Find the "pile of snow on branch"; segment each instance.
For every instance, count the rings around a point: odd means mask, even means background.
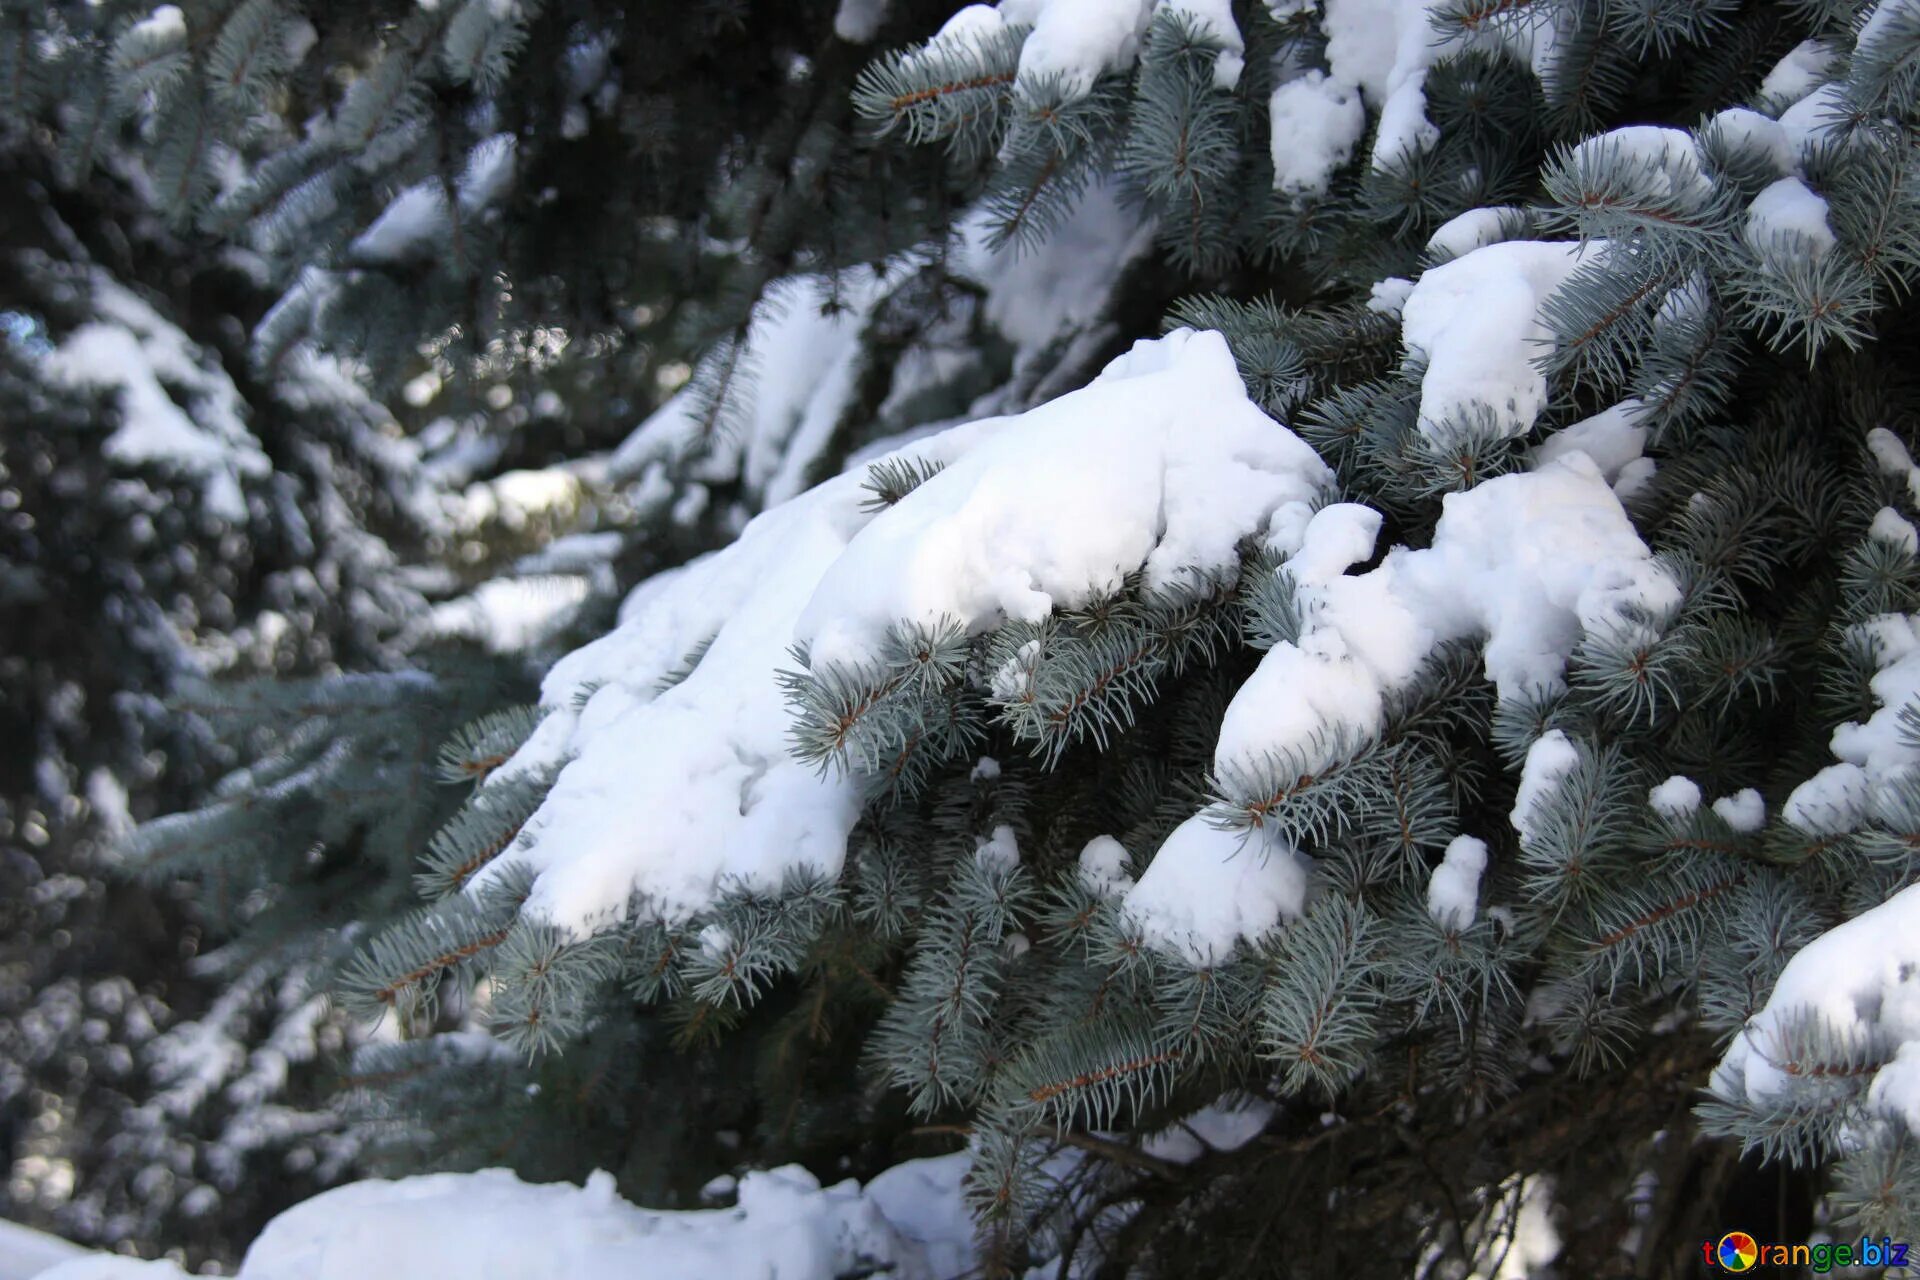
[[[1333,477],[1311,448],[1251,403],[1221,335],[1186,331],[1136,345],[1086,387],[1022,414],[958,425],[910,446],[911,459],[940,472],[877,514],[859,471],[838,477],[760,515],[730,547],[645,582],[627,602],[618,629],[556,663],[542,689],[549,716],[496,780],[559,768],[555,786],[510,857],[536,872],[529,911],[579,929],[621,914],[636,895],[663,916],[696,914],[733,884],[775,889],[789,871],[808,866],[836,875],[864,796],[859,780],[820,773],[789,754],[789,714],[777,676],[796,641],[807,645],[814,668],[867,663],[897,623],[956,621],[973,633],[1079,605],[1139,574],[1145,590],[1178,593],[1238,568],[1241,540],[1304,527]],[[696,652],[685,678],[661,687]]]
[[[1473,637],[1484,644],[1486,673],[1502,699],[1553,691],[1564,686],[1566,662],[1585,637],[1654,639],[1680,601],[1680,587],[1640,539],[1603,471],[1585,452],[1570,451],[1528,472],[1503,476],[1445,498],[1431,547],[1394,549],[1364,574],[1346,572],[1373,556],[1381,515],[1356,503],[1327,506],[1294,534],[1269,539],[1295,595],[1303,626],[1298,641],[1276,643],[1229,704],[1215,754],[1215,773],[1233,788],[1257,789],[1262,778],[1312,775],[1367,746],[1383,729],[1389,697],[1411,686],[1439,644]],[[1301,854],[1268,827],[1237,831],[1218,810],[1205,810],[1175,829],[1124,901],[1154,943],[1206,964],[1304,909],[1308,878]],[[1471,919],[1471,904],[1443,893],[1445,914]],[[1463,881],[1469,860],[1464,845],[1458,861]]]

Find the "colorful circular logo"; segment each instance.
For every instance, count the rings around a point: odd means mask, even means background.
[[[1757,1243],[1748,1233],[1734,1231],[1723,1236],[1717,1245],[1717,1258],[1720,1266],[1727,1271],[1744,1272],[1757,1265],[1759,1251]]]

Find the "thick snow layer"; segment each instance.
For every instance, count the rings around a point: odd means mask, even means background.
[[[1889,32],[1897,20],[1920,21],[1920,0],[1878,0],[1859,29],[1855,45],[1855,57],[1871,54],[1878,43],[1889,38]]]
[[[1903,710],[1920,697],[1920,615],[1885,614],[1855,625],[1849,633],[1872,644],[1879,668],[1869,684],[1879,707],[1866,721],[1842,724],[1833,733],[1829,746],[1840,763],[1824,769],[1795,788],[1782,812],[1788,821],[1811,832],[1829,833],[1851,830],[1883,812],[1889,797],[1920,770],[1920,748],[1909,742],[1899,719]]]
[[[1025,350],[1036,350],[1070,331],[1091,325],[1105,316],[1109,296],[1128,265],[1152,248],[1153,226],[1123,200],[1119,189],[1108,183],[1094,183],[1080,199],[1070,217],[1040,244],[1017,249],[1011,244],[994,251],[990,246],[990,211],[980,207],[968,213],[960,222],[952,265],[956,273],[981,285],[987,293],[985,316],[1004,336]]]
[[[1138,343],[1084,389],[1024,413],[1019,431],[996,431],[859,532],[824,576],[797,623],[796,638],[810,645],[815,665],[860,665],[878,656],[889,628],[902,619],[930,625],[950,617],[977,631],[1009,619],[1036,620],[1119,588],[1126,575],[1143,569],[1145,591],[1179,594],[1201,574],[1230,570],[1237,562],[1236,542],[1250,533],[1262,533],[1281,507],[1309,504],[1330,486],[1331,475],[1312,449],[1245,399],[1230,350],[1218,333],[1179,331],[1161,340]]]
[[[1155,6],[1153,0],[1002,0],[999,13],[1011,25],[1031,25],[1032,31],[1022,46],[1018,70],[1019,80],[1031,85],[1056,84],[1070,94],[1085,94],[1101,74],[1123,72],[1131,67]]]
[[[1793,790],[1783,808],[1782,817],[1791,824],[1813,835],[1834,835],[1856,830],[1867,817],[1869,808],[1868,780],[1865,771],[1857,764],[1844,762],[1825,767]]]
[[[83,1250],[65,1241],[27,1227],[0,1220],[0,1280],[31,1280],[59,1264],[85,1256]]]
[[[1223,960],[1238,941],[1253,942],[1305,908],[1310,864],[1297,850],[1264,832],[1234,833],[1212,826],[1203,814],[1187,819],[1168,836],[1137,883],[1123,898],[1123,911],[1138,923],[1150,944],[1203,965]]]
[[[1657,126],[1628,126],[1589,137],[1574,147],[1574,161],[1604,168],[1619,163],[1635,170],[1639,188],[1653,196],[1688,204],[1702,202],[1711,195],[1711,183],[1703,171],[1694,139],[1686,130]]]
[[[799,1165],[747,1173],[739,1180],[734,1208],[652,1212],[619,1199],[611,1175],[596,1171],[583,1186],[524,1183],[506,1169],[357,1182],[321,1194],[275,1217],[246,1253],[239,1280],[409,1280],[437,1276],[484,1276],[492,1280],[609,1280],[644,1274],[650,1280],[821,1280],[870,1271],[909,1280],[949,1280],[974,1265],[970,1228],[959,1189],[969,1156],[962,1154],[896,1165],[863,1189],[851,1180],[826,1187]],[[56,1267],[44,1280],[163,1280],[185,1274],[170,1265],[93,1256]]]
[[[1480,879],[1487,865],[1488,851],[1484,842],[1470,835],[1459,835],[1452,840],[1445,851],[1442,862],[1433,869],[1428,882],[1427,907],[1430,916],[1444,928],[1456,932],[1470,927],[1476,918]]]
[[[1320,70],[1311,70],[1274,88],[1269,105],[1274,189],[1292,195],[1325,195],[1333,172],[1349,160],[1366,127],[1366,116],[1358,88],[1349,82],[1329,77]]]
[[[1032,29],[1021,47],[1016,79],[1024,88],[1052,87],[1070,97],[1084,95],[1101,75],[1124,72],[1131,68],[1156,5],[1155,0],[1002,0],[997,6],[970,4],[957,11],[933,37],[932,45],[981,45],[1001,31],[1022,26]]]
[[[1764,1105],[1789,1093],[1798,1075],[1785,1030],[1818,1018],[1840,1044],[1900,1046],[1897,1059],[1877,1072],[1868,1092],[1870,1102],[1920,1135],[1920,980],[1920,884],[1906,888],[1882,904],[1822,935],[1789,959],[1765,1005],[1729,1047],[1712,1077],[1712,1088],[1723,1096]]]
[[[1838,243],[1828,221],[1828,203],[1797,177],[1783,177],[1759,192],[1748,207],[1744,229],[1746,241],[1758,253],[1784,253],[1794,257],[1810,256],[1817,260]]]
[[[1528,241],[1492,243],[1422,273],[1402,311],[1402,337],[1409,356],[1425,362],[1417,424],[1428,435],[1438,435],[1484,419],[1507,436],[1526,434],[1547,402],[1547,379],[1534,363],[1552,339],[1539,314],[1544,302],[1600,243]]]
[[[1252,405],[1221,336],[1182,331],[1135,347],[1087,387],[1021,415],[958,426],[908,446],[913,457],[945,468],[885,512],[865,510],[864,471],[846,474],[762,514],[726,549],[657,578],[627,601],[617,630],[558,662],[542,688],[549,716],[499,777],[564,765],[549,798],[527,827],[527,845],[515,855],[538,873],[529,908],[576,928],[625,909],[633,892],[671,916],[696,912],[734,881],[772,888],[794,866],[837,872],[863,795],[858,781],[819,773],[789,756],[789,714],[776,679],[795,641],[809,642],[815,667],[869,660],[895,622],[953,619],[977,632],[1010,617],[1038,617],[1142,570],[1150,588],[1182,591],[1193,572],[1235,568],[1241,538],[1261,536],[1282,509],[1301,511],[1331,485],[1331,474],[1311,449]],[[686,678],[660,692],[661,680],[704,643],[706,653]]]
[[[1804,40],[1788,52],[1765,76],[1760,87],[1758,98],[1763,104],[1773,104],[1777,110],[1802,100],[1828,79],[1836,57],[1831,48],[1818,40]]]
[[[1325,55],[1335,80],[1359,87],[1380,116],[1371,161],[1375,168],[1387,166],[1404,154],[1424,152],[1438,140],[1439,131],[1426,116],[1425,75],[1440,58],[1467,47],[1467,38],[1457,33],[1442,37],[1436,33],[1432,14],[1441,7],[1426,0],[1324,0],[1322,27],[1327,39]],[[1477,38],[1481,43],[1504,48],[1534,67],[1536,76],[1551,49],[1556,29],[1554,22],[1524,21],[1489,25]],[[1290,5],[1283,8],[1296,11],[1304,5]]]
[[[116,391],[121,423],[102,447],[108,459],[127,464],[156,464],[198,478],[210,513],[228,521],[243,521],[247,514],[240,478],[268,474],[271,464],[243,420],[244,400],[224,370],[176,327],[136,295],[96,271],[90,281],[92,300],[99,318],[77,327],[45,360],[50,375],[71,385]]]
[[[1325,0],[1323,26],[1327,38],[1326,56],[1334,76],[1344,83],[1358,85],[1380,114],[1372,160],[1378,168],[1404,154],[1422,152],[1438,141],[1438,129],[1425,117],[1425,72],[1444,49],[1430,25],[1425,0]]]

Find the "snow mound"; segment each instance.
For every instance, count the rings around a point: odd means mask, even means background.
[[[239,1280],[411,1280],[439,1276],[485,1276],[495,1280],[600,1280],[644,1274],[651,1280],[828,1280],[850,1274],[882,1273],[906,1280],[947,1280],[972,1264],[971,1229],[958,1190],[969,1156],[964,1153],[895,1166],[863,1190],[852,1179],[826,1188],[800,1165],[744,1174],[734,1208],[652,1212],[619,1199],[611,1175],[596,1171],[583,1186],[525,1183],[507,1169],[353,1183],[318,1195],[275,1218],[246,1253]],[[96,1256],[69,1262],[45,1274],[46,1280],[164,1280],[185,1275],[170,1264]]]
[[[1224,959],[1238,941],[1253,943],[1287,919],[1299,916],[1305,908],[1310,863],[1290,845],[1261,832],[1245,834],[1216,829],[1201,814],[1185,820],[1163,843],[1151,863],[1123,900],[1123,912],[1140,926],[1146,940],[1163,950],[1184,956],[1199,966]]]
[[[1476,837],[1462,835],[1454,838],[1445,850],[1442,862],[1433,869],[1428,883],[1427,908],[1430,916],[1444,928],[1456,932],[1469,928],[1476,919],[1480,881],[1487,865],[1488,855],[1487,845]]]
[[[809,646],[814,665],[862,665],[878,656],[889,628],[903,620],[930,625],[952,617],[977,632],[1008,618],[1036,621],[1120,588],[1126,575],[1143,570],[1146,591],[1181,594],[1204,575],[1235,567],[1239,539],[1264,530],[1273,514],[1291,503],[1303,509],[1331,484],[1331,475],[1310,447],[1246,400],[1227,344],[1218,333],[1179,331],[1164,339],[1138,343],[1084,389],[1024,413],[1019,431],[996,431],[859,532],[824,576],[798,621],[797,638]]]
[[[1325,195],[1333,172],[1348,161],[1365,130],[1366,116],[1358,89],[1314,69],[1277,87],[1270,97],[1271,143],[1275,190],[1294,195]]]
[[[776,676],[796,640],[809,644],[812,665],[859,664],[877,654],[891,625],[952,619],[975,632],[1081,602],[1139,572],[1149,590],[1183,593],[1207,574],[1237,570],[1239,541],[1264,535],[1275,520],[1299,522],[1332,478],[1313,450],[1251,403],[1222,336],[1182,331],[1134,346],[1088,386],[1023,414],[960,425],[911,445],[912,458],[943,470],[876,515],[859,471],[841,476],[760,515],[730,547],[649,581],[626,603],[618,629],[556,663],[542,690],[549,717],[496,779],[565,766],[515,854],[537,874],[528,910],[575,929],[621,914],[638,894],[650,910],[676,918],[697,912],[735,883],[772,890],[800,866],[837,875],[864,795],[857,779],[821,774],[788,754],[789,712]],[[660,687],[696,650],[703,651],[684,678]]]
[[[1782,256],[1806,256],[1818,260],[1838,243],[1828,221],[1829,204],[1797,177],[1784,177],[1760,191],[1748,207],[1744,231],[1747,242],[1757,253],[1773,252]]]
[[[1438,437],[1486,422],[1508,438],[1527,433],[1547,403],[1547,380],[1534,360],[1551,345],[1551,332],[1541,318],[1542,305],[1601,244],[1523,240],[1486,244],[1421,274],[1402,310],[1402,338],[1409,357],[1425,363],[1417,425],[1423,433]]]
[[[929,42],[930,51],[941,46],[984,46],[1005,30],[1024,27],[1031,29],[1020,50],[1016,83],[1025,88],[1048,88],[1067,98],[1084,96],[1100,76],[1130,70],[1156,6],[1156,0],[1003,0],[996,6],[972,3],[956,11]]]
[[[1502,47],[1532,65],[1537,76],[1552,48],[1556,28],[1551,21],[1486,22],[1473,36],[1435,21],[1448,7],[1428,0],[1324,0],[1322,28],[1327,38],[1326,55],[1333,80],[1359,89],[1380,116],[1371,160],[1376,169],[1429,149],[1439,139],[1439,130],[1426,115],[1425,81],[1428,70],[1445,56],[1473,46]]]

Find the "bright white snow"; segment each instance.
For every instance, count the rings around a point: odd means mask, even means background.
[[[1835,58],[1833,50],[1818,40],[1804,40],[1787,53],[1763,79],[1758,96],[1761,104],[1773,104],[1776,109],[1783,109],[1804,98],[1827,79],[1831,72]]]
[[[1702,802],[1703,794],[1698,784],[1682,775],[1674,775],[1649,790],[1648,800],[1649,806],[1664,817],[1676,819],[1688,817],[1698,810]]]
[[[1797,177],[1783,177],[1759,192],[1748,207],[1744,230],[1746,241],[1758,253],[1818,259],[1838,243],[1828,221],[1828,203]]]
[[[1217,829],[1201,814],[1184,821],[1163,843],[1138,882],[1124,897],[1123,909],[1151,944],[1203,966],[1223,960],[1239,940],[1251,943],[1305,909],[1310,864],[1297,850],[1263,832],[1244,834]]]
[[[492,1280],[610,1280],[643,1274],[651,1280],[828,1280],[868,1268],[904,1280],[947,1280],[963,1273],[975,1260],[959,1183],[970,1157],[959,1154],[896,1165],[863,1189],[851,1180],[826,1187],[799,1165],[747,1173],[738,1181],[735,1207],[652,1212],[619,1199],[611,1175],[596,1171],[584,1186],[524,1183],[506,1169],[353,1183],[318,1195],[276,1217],[246,1253],[239,1280],[411,1280],[433,1276],[484,1276]],[[185,1274],[171,1265],[95,1255],[58,1266],[42,1280],[177,1280]]]
[[[1679,600],[1679,588],[1641,541],[1604,476],[1590,458],[1577,450],[1534,471],[1503,476],[1446,497],[1431,547],[1393,549],[1374,569],[1355,575],[1344,571],[1371,556],[1381,517],[1355,504],[1334,504],[1315,514],[1294,546],[1280,546],[1305,626],[1298,642],[1275,644],[1229,704],[1216,749],[1215,768],[1222,777],[1258,778],[1261,762],[1279,759],[1303,772],[1315,772],[1379,734],[1390,693],[1409,686],[1436,645],[1470,636],[1483,641],[1487,674],[1503,699],[1562,687],[1567,659],[1584,636],[1627,633],[1652,637]],[[1125,899],[1154,941],[1205,960],[1303,906],[1305,884],[1293,851],[1210,830],[1193,819],[1174,832]],[[1571,742],[1556,729],[1532,745],[1513,818],[1525,840],[1534,803],[1578,760]]]
[[[1551,334],[1540,318],[1541,306],[1590,253],[1600,252],[1600,245],[1527,240],[1488,244],[1422,273],[1402,310],[1402,334],[1409,356],[1425,362],[1418,419],[1421,431],[1438,436],[1484,418],[1508,437],[1528,431],[1547,402],[1546,377],[1533,362],[1551,342]]]
[[[1866,721],[1844,723],[1834,731],[1829,745],[1840,763],[1826,768],[1798,786],[1789,797],[1782,813],[1789,822],[1811,832],[1830,833],[1851,830],[1883,811],[1889,797],[1920,768],[1920,748],[1911,744],[1901,726],[1900,713],[1920,695],[1920,615],[1883,614],[1856,625],[1849,631],[1872,644],[1879,668],[1869,685],[1880,708]]]
[[[538,874],[528,909],[577,928],[625,911],[632,893],[671,916],[695,912],[736,881],[774,888],[791,867],[838,871],[863,794],[858,780],[817,773],[788,754],[789,714],[775,678],[795,640],[809,642],[814,668],[870,660],[895,622],[953,619],[975,631],[1079,602],[1139,571],[1150,590],[1187,591],[1194,572],[1234,572],[1241,538],[1262,536],[1277,515],[1302,515],[1332,480],[1313,450],[1252,405],[1222,337],[1184,331],[1134,347],[1085,388],[1015,417],[980,420],[915,442],[912,455],[946,468],[879,515],[864,509],[863,472],[846,474],[763,514],[730,547],[656,579],[627,603],[619,629],[556,663],[542,691],[550,716],[500,776],[565,764],[519,855]],[[689,676],[661,693],[657,682],[708,640],[712,644]]]
[[[1442,862],[1433,869],[1428,883],[1427,908],[1430,916],[1445,929],[1456,932],[1469,928],[1476,918],[1480,880],[1488,862],[1488,850],[1484,842],[1470,835],[1459,835],[1452,840],[1445,851]]]
[[[1348,161],[1365,130],[1366,118],[1359,90],[1350,83],[1328,77],[1323,71],[1312,70],[1275,88],[1269,102],[1274,189],[1293,195],[1325,195],[1333,172]]]
[[[1878,1070],[1870,1087],[1869,1102],[1920,1135],[1920,917],[1920,886],[1909,886],[1884,903],[1818,937],[1789,960],[1765,1005],[1731,1044],[1712,1077],[1712,1088],[1723,1096],[1763,1104],[1789,1093],[1797,1076],[1785,1031],[1797,1022],[1817,1018],[1840,1043],[1861,1046],[1877,1042],[1899,1047],[1898,1059]]]

